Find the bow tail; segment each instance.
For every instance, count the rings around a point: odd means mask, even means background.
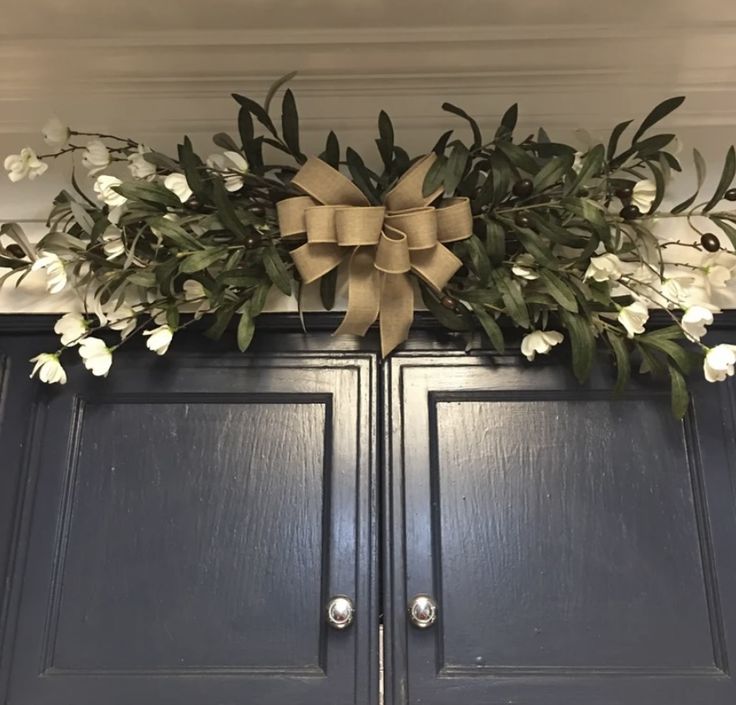
[[[434,248],[423,250],[413,251],[411,257],[411,269],[426,282],[436,290],[441,292],[452,277],[462,266],[462,261],[442,244],[437,244]]]
[[[375,246],[359,246],[354,249],[350,258],[348,276],[348,300],[346,314],[334,335],[345,334],[363,336],[378,317],[380,308],[381,274],[374,266]]]
[[[380,332],[382,357],[386,357],[391,351],[407,339],[413,321],[414,299],[414,291],[410,277],[405,273],[398,274],[382,274],[383,279],[380,300]]]
[[[339,265],[345,254],[345,249],[333,243],[307,243],[291,251],[291,256],[304,283],[308,284],[317,280]]]

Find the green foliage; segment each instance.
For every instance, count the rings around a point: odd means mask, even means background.
[[[665,199],[669,178],[683,167],[670,151],[675,135],[653,130],[684,101],[675,97],[658,104],[625,139],[634,121],[618,122],[608,139],[579,155],[573,146],[554,141],[543,128],[520,141],[515,136],[520,114],[515,103],[501,115],[497,129],[484,135],[478,122],[460,107],[444,102],[442,109],[466,122],[470,139],[460,139],[447,129],[431,148],[437,157],[423,182],[422,193],[467,198],[473,215],[472,236],[447,245],[461,264],[444,291],[436,291],[417,276],[425,306],[446,329],[467,335],[480,330],[496,352],[505,352],[508,328],[520,328],[524,336],[543,329],[564,331],[575,376],[583,383],[590,375],[598,351],[605,346],[615,366],[617,392],[630,381],[633,361],[640,360],[643,372],[670,377],[674,413],[681,418],[688,406],[687,379],[704,350],[686,339],[675,311],[675,325],[630,336],[619,311],[636,298],[646,300],[662,284],[663,250],[673,244],[655,236],[650,225]],[[26,277],[40,252],[60,257],[73,284],[107,312],[137,299],[134,318],[143,325],[164,319],[175,329],[189,324],[183,313],[210,316],[208,335],[218,339],[232,324],[240,351],[248,349],[256,330],[256,321],[273,286],[287,296],[299,290],[300,282],[289,253],[303,242],[280,237],[276,203],[301,192],[290,181],[306,159],[296,98],[285,84],[296,76],[292,72],[276,80],[261,103],[248,96],[233,95],[239,106],[234,135],[219,131],[213,138],[216,147],[242,155],[249,165],[243,174],[204,160],[185,136],[174,157],[152,150],[142,156],[156,171],[147,179],[128,179],[113,189],[127,200],[122,207],[110,208],[89,195],[72,174],[71,188],[57,195],[48,218],[49,233],[34,247],[17,224],[0,227],[0,282]],[[370,204],[377,205],[420,156],[406,152],[390,116],[382,110],[377,117],[377,168],[330,130],[318,158],[349,176]],[[716,209],[729,195],[736,177],[736,150],[729,148],[716,189],[704,203],[697,203],[707,175],[703,155],[694,149],[695,193],[670,210],[670,217],[707,218],[736,248],[736,212]],[[587,276],[593,257],[615,253],[628,273],[644,262],[657,276],[649,291],[625,273],[614,281],[596,281]],[[631,220],[623,220],[621,209],[629,197],[621,194],[646,178],[654,185],[650,209]],[[319,291],[325,309],[334,308],[338,271],[334,269],[320,279]],[[184,203],[164,185],[166,175],[183,173],[194,195]],[[138,150],[136,141],[122,139],[116,148],[123,159]],[[273,114],[280,94],[280,115]]]

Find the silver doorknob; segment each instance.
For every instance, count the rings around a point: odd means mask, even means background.
[[[414,626],[421,629],[425,629],[431,626],[436,622],[438,614],[438,606],[432,597],[420,594],[415,596],[411,601],[408,608],[410,620]]]
[[[328,624],[333,628],[339,630],[345,629],[351,625],[354,619],[355,609],[352,600],[346,596],[338,595],[329,600],[327,607],[326,614]]]

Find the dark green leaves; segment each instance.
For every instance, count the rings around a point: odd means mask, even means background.
[[[572,365],[574,374],[581,384],[589,378],[593,363],[595,348],[595,337],[591,323],[587,318],[573,314],[563,309],[559,311],[561,319],[569,334],[572,354]]]
[[[288,270],[275,247],[271,245],[264,249],[263,256],[263,262],[265,270],[269,278],[278,289],[287,295],[291,295],[292,291],[292,280]]]
[[[671,211],[672,214],[678,214],[683,212],[692,206],[695,202],[702,188],[706,175],[706,163],[700,152],[696,148],[693,151],[693,159],[696,170],[697,182],[696,192],[689,198],[674,207]]]
[[[540,192],[552,186],[562,179],[571,170],[574,160],[574,155],[566,154],[552,159],[535,175],[533,180],[535,192]]]
[[[130,200],[135,201],[141,201],[166,208],[169,207],[174,208],[181,207],[181,202],[178,197],[171,191],[162,185],[152,182],[138,181],[134,183],[129,182],[113,187],[113,190]]]
[[[324,152],[318,157],[331,166],[336,169],[339,167],[340,155],[340,148],[338,139],[334,131],[330,131],[326,140],[326,144]]]
[[[292,71],[277,79],[269,88],[266,96],[264,100],[264,108],[267,113],[269,112],[271,103],[275,95],[281,87],[291,80],[297,75],[298,71]]]
[[[292,91],[289,89],[285,91],[282,104],[282,132],[284,141],[292,154],[299,163],[304,163],[307,157],[300,152],[299,137],[299,122],[298,113],[295,100]]]
[[[333,309],[335,301],[337,281],[338,269],[336,266],[320,279],[320,296],[323,307],[328,311]]]
[[[465,173],[469,156],[467,148],[460,142],[456,142],[448,159],[444,173],[444,178],[443,182],[446,196],[452,196],[461,181]]]
[[[484,309],[482,305],[477,304],[473,304],[472,309],[482,327],[496,351],[503,354],[505,350],[504,336],[500,327],[494,318]]]
[[[578,309],[577,300],[574,293],[563,279],[548,270],[542,269],[539,273],[541,281],[544,283],[547,293],[563,308],[573,313],[577,313]]]
[[[218,211],[218,215],[222,223],[230,232],[243,238],[247,238],[249,234],[248,230],[245,225],[240,219],[231,202],[223,183],[218,180],[214,182],[213,195],[213,200]]]
[[[203,163],[199,156],[194,152],[191,141],[188,137],[185,137],[183,143],[178,147],[180,163],[190,188],[200,202],[207,203],[210,199],[210,190],[209,181],[205,180],[205,168]]]
[[[471,146],[471,150],[478,149],[482,144],[482,135],[478,124],[470,115],[460,108],[450,103],[446,102],[442,104],[442,109],[447,112],[454,114],[468,121],[472,131],[473,137],[473,142]]]
[[[376,141],[377,146],[386,170],[389,170],[393,161],[394,143],[394,130],[390,118],[386,112],[382,110],[379,115],[378,121],[379,137]]]
[[[707,212],[715,207],[723,198],[726,192],[729,188],[736,174],[736,151],[732,145],[728,151],[719,183],[712,198],[703,209],[703,212]]]
[[[610,161],[615,157],[620,138],[626,129],[634,120],[627,120],[616,125],[610,136],[606,153],[607,160]]]
[[[272,134],[278,138],[278,133],[273,122],[265,109],[255,101],[245,96],[233,94],[233,98],[252,115]]]
[[[237,344],[240,351],[243,352],[248,348],[252,340],[255,330],[255,325],[253,317],[250,310],[249,301],[243,308],[239,321],[237,329]]]
[[[224,248],[212,248],[210,249],[197,252],[186,257],[182,260],[179,268],[182,273],[194,273],[205,269],[221,259],[225,253]]]
[[[652,110],[643,121],[641,125],[635,133],[632,139],[632,145],[638,142],[639,138],[650,128],[679,107],[684,101],[686,97],[674,97],[664,101],[656,106]]]
[[[614,355],[617,373],[617,377],[615,389],[615,393],[621,393],[628,383],[631,373],[631,365],[629,352],[623,337],[608,329],[607,334],[608,340]]]
[[[502,117],[498,128],[495,135],[495,139],[498,141],[508,141],[510,142],[513,136],[513,132],[517,124],[518,118],[518,105],[516,103],[509,107]]]
[[[688,410],[690,400],[686,382],[684,377],[673,364],[669,364],[668,368],[671,384],[671,399],[672,411],[676,418],[683,419]]]

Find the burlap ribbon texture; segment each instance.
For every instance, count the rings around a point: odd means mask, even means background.
[[[292,183],[307,195],[281,200],[276,206],[282,238],[292,238],[306,235],[307,242],[290,253],[305,284],[316,281],[348,258],[348,301],[345,316],[335,334],[361,335],[379,318],[382,355],[386,355],[407,338],[413,320],[414,294],[410,273],[416,274],[437,291],[441,291],[463,263],[443,244],[468,238],[472,233],[472,215],[468,198],[453,198],[437,207],[429,205],[441,195],[442,187],[427,196],[422,195],[424,179],[436,157],[432,153],[417,161],[385,196],[383,205],[374,206],[351,180],[318,158],[310,157],[293,178]]]

